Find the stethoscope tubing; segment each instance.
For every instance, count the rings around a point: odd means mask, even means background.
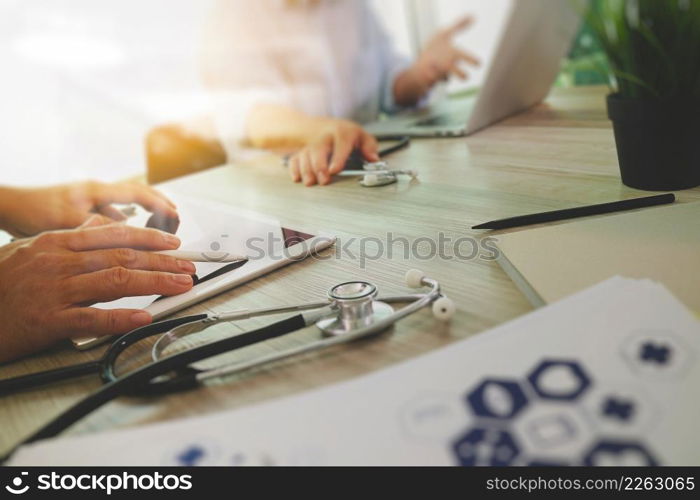
[[[157,340],[152,349],[152,360],[157,361],[161,359],[164,351],[175,342],[189,335],[197,333],[217,324],[280,314],[322,309],[332,307],[332,302],[327,300],[323,302],[316,302],[297,305],[260,309],[253,311],[243,309],[238,311],[217,314],[203,319],[183,324],[165,333]],[[418,301],[423,295],[420,294],[381,298],[377,301],[388,303],[404,303]],[[184,333],[177,332],[183,327],[191,326],[191,330]]]
[[[299,330],[305,326],[302,315],[297,315],[271,325],[243,334],[200,346],[163,359],[155,363],[151,363],[111,381],[64,412],[43,427],[22,443],[27,444],[40,440],[54,437],[105,404],[120,396],[136,393],[139,386],[147,386],[156,378],[200,361],[244,346],[253,338],[266,340],[280,336],[280,332]],[[198,386],[194,371],[189,371],[176,380],[180,390]],[[107,378],[114,377],[113,368],[106,362]]]
[[[153,395],[196,388],[212,378],[232,375],[248,369],[295,356],[354,341],[380,333],[388,329],[397,321],[421,309],[440,297],[440,288],[438,282],[426,278],[423,282],[431,287],[430,293],[389,298],[386,302],[412,301],[409,305],[397,310],[394,314],[371,325],[341,336],[333,337],[244,362],[204,371],[189,367],[194,363],[228,352],[285,335],[308,326],[307,318],[300,314],[258,329],[199,346],[150,363],[118,378],[114,366],[119,354],[138,341],[164,331],[166,327],[172,329],[190,322],[206,319],[207,315],[192,316],[150,325],[126,335],[113,344],[100,362],[95,362],[91,367],[99,366],[101,379],[106,382],[103,386],[49,422],[18,446],[54,437],[102,406],[122,395]],[[157,379],[174,371],[174,376],[163,381]]]
[[[163,382],[151,381],[142,388],[137,388],[134,395],[155,395],[194,388],[192,375],[200,373],[197,369],[186,367],[191,363],[246,347],[291,333],[307,326],[305,317],[299,314],[255,330],[246,332],[196,347],[191,349],[162,359],[152,364],[157,364],[169,359],[175,358],[185,360],[190,358],[184,354],[193,353],[193,361],[183,361],[178,368],[187,370],[184,376],[181,374]],[[129,345],[118,345],[109,351],[108,360],[102,365],[101,378],[106,383],[112,383],[129,375],[118,376],[115,370],[116,361],[119,356]],[[182,382],[176,382],[180,378]]]
[[[30,374],[7,379],[0,380],[0,397],[34,388],[38,388],[71,379],[99,373],[102,361],[98,360],[40,372]]]
[[[69,366],[47,371],[25,375],[8,379],[0,380],[0,397],[53,384],[58,382],[103,372],[105,364],[110,361],[112,349],[118,348],[122,350],[144,339],[166,332],[184,324],[206,319],[208,315],[202,314],[158,322],[132,331],[119,338],[106,352],[101,359],[94,361]]]
[[[396,297],[382,300],[387,303],[396,302],[413,302],[395,312],[392,316],[376,322],[371,325],[343,335],[328,338],[283,351],[274,353],[251,360],[228,365],[213,369],[200,372],[192,375],[200,383],[215,378],[229,376],[274,362],[355,341],[378,334],[391,327],[396,322],[428,305],[440,296],[439,286],[434,281],[434,288],[431,292],[418,296]]]
[[[114,364],[119,355],[127,349],[140,341],[153,336],[167,333],[181,326],[215,319],[211,324],[220,323],[269,315],[304,311],[329,306],[328,302],[316,302],[294,306],[273,308],[258,310],[253,313],[241,311],[217,315],[213,317],[203,314],[162,321],[137,329],[122,336],[113,343],[99,360],[69,366],[7,379],[0,380],[0,397],[52,385],[59,382],[95,374],[99,375],[105,384],[114,381],[117,377],[115,373]],[[160,393],[154,387],[144,388],[143,395],[151,395],[173,392],[177,389],[172,384],[169,390],[164,383]],[[407,302],[417,300],[418,295],[405,296],[380,299],[386,302]],[[160,357],[155,355],[154,360]]]
[[[410,146],[411,140],[410,136],[379,135],[378,135],[374,137],[379,141],[398,141],[397,144],[392,145],[380,150],[378,155],[383,158],[406,148]]]

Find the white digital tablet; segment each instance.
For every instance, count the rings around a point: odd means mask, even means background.
[[[130,297],[108,303],[97,304],[93,307],[104,309],[130,308],[147,310],[158,320],[287,265],[304,259],[333,245],[336,240],[335,236],[303,228],[290,228],[282,226],[278,220],[255,213],[238,209],[227,205],[185,196],[162,190],[178,207],[180,223],[176,233],[182,243],[179,250],[202,253],[205,258],[212,256],[211,262],[195,263],[197,269],[196,284],[189,292],[177,296],[167,297],[152,296],[144,297]],[[137,206],[127,223],[134,226],[145,227],[149,218],[149,213]],[[84,350],[108,341],[111,337],[72,339],[76,348]],[[213,261],[226,254],[248,256],[246,262],[221,263]]]

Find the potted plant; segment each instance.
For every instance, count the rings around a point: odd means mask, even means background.
[[[587,21],[608,59],[613,90],[607,99],[608,113],[613,125],[622,180],[625,185],[643,190],[679,190],[700,186],[700,0],[591,0],[587,13]]]

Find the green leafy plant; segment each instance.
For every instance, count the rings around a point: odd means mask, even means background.
[[[585,17],[593,33],[606,55],[612,76],[614,90],[625,98],[638,98],[662,100],[681,99],[700,99],[700,0],[591,0]]]

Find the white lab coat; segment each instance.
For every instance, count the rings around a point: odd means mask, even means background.
[[[211,95],[217,131],[229,154],[236,151],[245,135],[246,120],[252,108],[259,103],[277,103],[292,106],[310,115],[349,118],[361,123],[375,120],[381,111],[390,112],[395,111],[392,88],[395,77],[411,63],[408,59],[398,54],[367,0],[323,0],[311,5],[292,5],[284,0],[220,0],[214,9],[211,20],[206,27],[203,60],[204,82]]]

